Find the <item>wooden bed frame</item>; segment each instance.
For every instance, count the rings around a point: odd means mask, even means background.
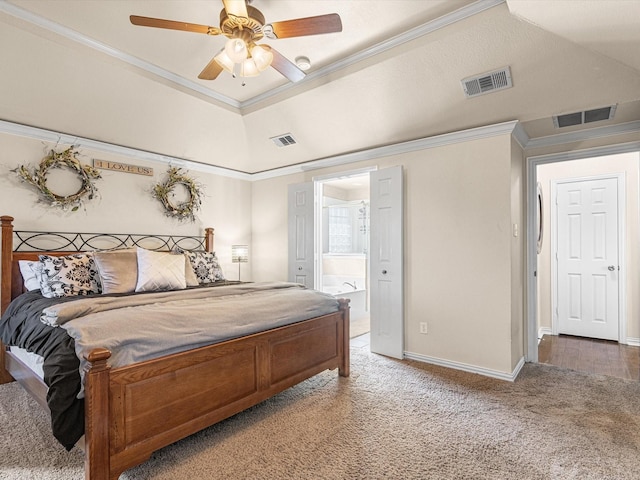
[[[257,404],[290,387],[325,370],[337,368],[340,376],[349,376],[349,300],[340,299],[338,312],[263,332],[119,368],[111,368],[106,364],[111,354],[107,349],[95,349],[87,357],[88,365],[85,371],[85,478],[92,480],[116,480],[122,472],[147,460],[153,452]],[[65,255],[76,251],[51,251],[14,252],[13,217],[2,216],[1,255],[1,312],[5,311],[10,301],[24,291],[17,260],[37,260],[39,254]],[[0,383],[16,380],[46,408],[47,385],[0,343]],[[213,229],[207,229],[204,239],[207,251],[213,251]]]

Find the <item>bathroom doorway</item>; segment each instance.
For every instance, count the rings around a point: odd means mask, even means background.
[[[317,203],[316,226],[316,240],[321,257],[316,270],[315,284],[317,289],[341,297],[350,298],[350,323],[351,339],[370,332],[369,285],[369,250],[370,232],[369,173],[358,172],[351,175],[342,175],[338,178],[316,180],[316,196],[322,200]]]

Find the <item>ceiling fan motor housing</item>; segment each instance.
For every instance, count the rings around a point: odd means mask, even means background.
[[[247,5],[248,18],[240,17],[228,14],[224,8],[220,14],[220,28],[223,34],[229,38],[238,37],[238,32],[241,32],[245,30],[251,32],[249,39],[255,42],[263,38],[263,27],[265,23],[265,19],[262,13],[257,9]]]

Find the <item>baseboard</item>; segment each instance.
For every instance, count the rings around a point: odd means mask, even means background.
[[[515,380],[525,363],[524,357],[521,357],[517,365],[511,373],[507,373],[484,368],[459,362],[452,361],[409,352],[404,352],[404,358],[445,367],[477,374],[489,377],[512,382]]]
[[[626,344],[630,346],[640,346],[640,338],[627,337],[626,340]]]
[[[538,331],[538,340],[540,341],[544,334],[545,335],[552,335],[553,333],[551,328],[549,327],[540,327]]]

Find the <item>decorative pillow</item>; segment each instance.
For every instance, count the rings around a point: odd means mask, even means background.
[[[40,280],[42,276],[42,264],[38,261],[33,261],[21,260],[18,261],[19,267],[23,278],[25,290],[31,291],[40,289]]]
[[[186,252],[191,262],[194,271],[199,283],[202,284],[225,280],[223,273],[215,253],[205,252]]]
[[[42,265],[42,275],[40,283],[40,288],[44,297],[51,298],[101,293],[101,284],[98,272],[91,254],[74,254],[60,257],[45,255],[40,255],[39,258]]]
[[[129,248],[109,251],[94,252],[93,257],[100,275],[102,287],[102,293],[129,293],[134,292],[136,288],[138,271],[137,258],[137,253],[135,248]]]
[[[179,255],[175,255],[168,252],[157,252],[144,249],[137,247],[137,265],[138,269],[137,282],[135,290],[137,292],[171,290],[183,289],[186,288],[185,270],[185,260],[183,256]]]
[[[197,277],[191,264],[189,256],[185,253],[181,254],[185,259],[185,275],[186,285],[189,287],[194,286],[198,286],[199,282]]]

